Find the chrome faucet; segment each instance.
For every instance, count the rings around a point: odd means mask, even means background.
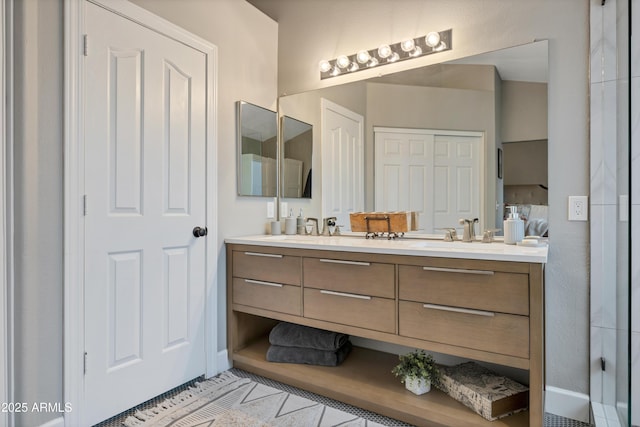
[[[332,234],[330,228],[331,227],[335,227],[337,218],[335,217],[327,217],[329,218],[324,218],[323,223],[323,230],[322,235],[325,236],[331,236]]]
[[[319,235],[318,220],[317,218],[309,217],[307,217],[305,223],[312,222],[312,228],[310,234],[308,231],[307,233],[315,236]],[[306,230],[306,225],[305,227],[305,232]]]
[[[464,226],[463,237],[462,242],[471,242],[475,241],[475,224],[479,221],[477,217],[473,219],[460,219],[458,223]]]

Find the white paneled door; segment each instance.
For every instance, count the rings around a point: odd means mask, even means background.
[[[458,227],[458,218],[479,218],[483,228],[483,219],[479,216],[482,211],[483,189],[482,165],[483,135],[478,132],[419,129],[384,128],[375,127],[374,131],[375,147],[375,210],[380,211],[419,211],[419,228],[426,233],[438,233],[441,228]]]
[[[85,234],[85,422],[91,425],[205,373],[204,321],[205,279],[205,236],[196,237],[195,227],[205,228],[206,188],[206,59],[203,53],[96,5],[86,2],[87,51],[85,58],[85,185],[86,199]]]
[[[344,230],[350,230],[350,213],[364,210],[364,144],[363,139],[364,117],[326,99],[322,99],[322,191],[323,217],[336,217],[338,225],[342,226]]]

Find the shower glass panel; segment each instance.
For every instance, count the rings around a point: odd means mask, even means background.
[[[616,251],[617,255],[616,276],[616,345],[615,404],[621,426],[630,426],[632,421],[630,413],[631,377],[631,323],[630,314],[631,294],[630,281],[631,277],[630,254],[631,245],[630,224],[631,215],[629,199],[631,187],[630,161],[632,112],[630,80],[622,74],[616,81],[617,102],[616,175],[616,191],[618,211],[616,226]],[[617,23],[617,30],[619,67],[627,72],[627,76],[631,76],[631,54],[630,19],[620,19]],[[630,17],[630,0],[616,1],[617,16]]]

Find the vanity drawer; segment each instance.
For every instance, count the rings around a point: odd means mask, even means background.
[[[529,358],[529,317],[523,316],[473,310],[466,310],[455,307],[400,301],[399,306],[399,333],[403,336],[496,353],[525,358]]]
[[[492,271],[399,265],[399,298],[403,300],[492,311],[506,313],[529,315],[529,287],[527,274]]]
[[[276,253],[269,253],[257,251],[234,251],[233,256],[233,273],[234,277],[239,277],[253,279],[270,282],[300,286],[301,282],[301,270],[300,257],[284,255]]]
[[[395,266],[391,264],[324,258],[303,258],[304,276],[304,286],[321,289],[358,294],[363,294],[385,298],[395,298]]]
[[[306,288],[304,292],[304,317],[379,331],[391,333],[395,333],[395,300],[375,297],[368,295],[342,293],[329,290],[312,289]]]
[[[301,288],[298,286],[294,286],[277,283],[267,282],[250,279],[238,278],[233,278],[233,303],[264,309],[277,312],[301,316]]]

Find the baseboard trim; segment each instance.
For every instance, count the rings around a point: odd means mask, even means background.
[[[231,368],[232,366],[230,362],[227,349],[221,351],[219,351],[217,357],[217,368],[218,372],[216,373],[220,373],[227,370]]]
[[[46,423],[40,425],[40,427],[65,427],[65,424],[64,417],[58,417]]]
[[[547,385],[545,399],[545,411],[552,414],[588,423],[590,420],[590,400],[588,395]]]

